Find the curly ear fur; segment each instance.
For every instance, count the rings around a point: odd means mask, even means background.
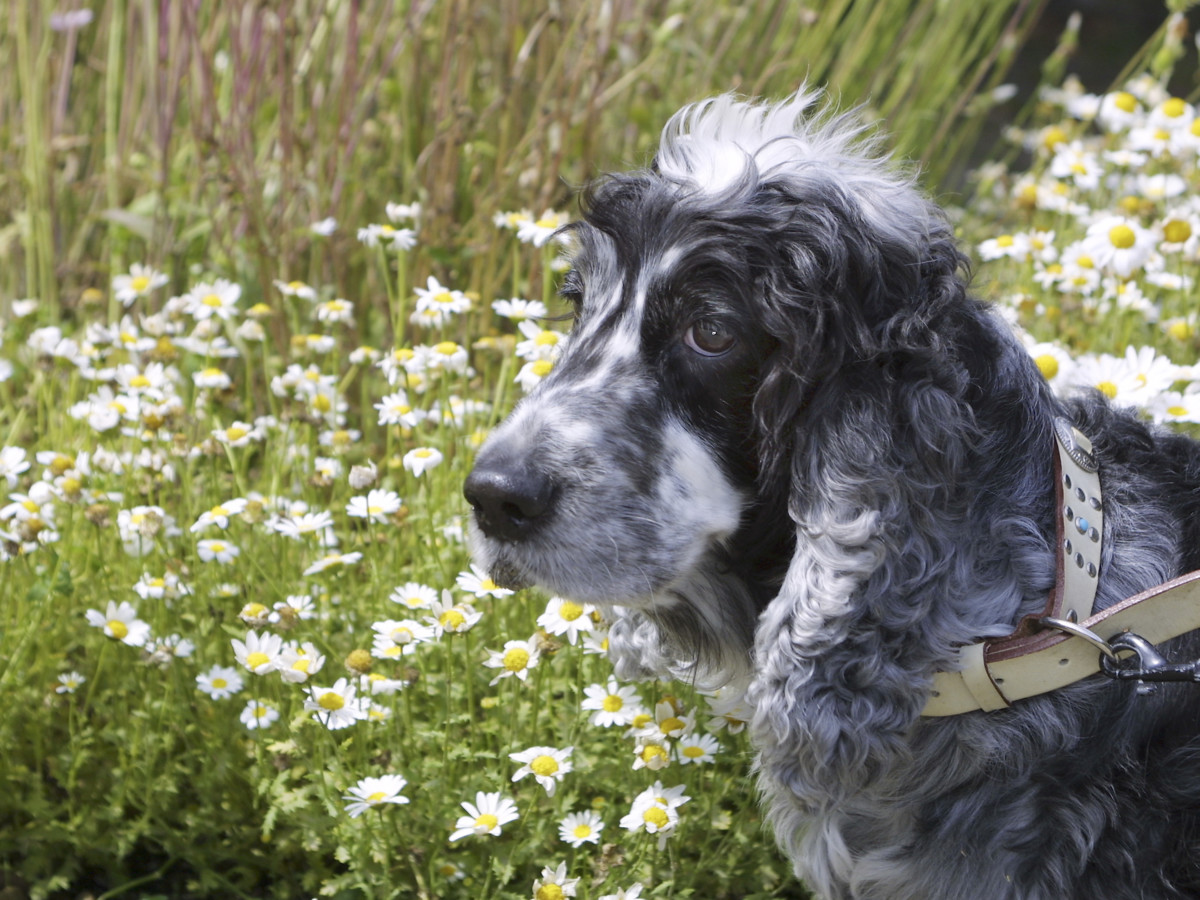
[[[979,484],[979,470],[998,466],[984,458],[996,442],[995,426],[1003,419],[1005,436],[1024,428],[1030,445],[1049,452],[1049,429],[1027,411],[1047,402],[1028,363],[1017,355],[981,306],[967,299],[962,260],[946,223],[932,207],[924,207],[901,244],[880,233],[837,185],[809,185],[806,197],[774,188],[778,203],[793,210],[774,253],[788,264],[769,266],[761,287],[777,345],[754,401],[766,495],[785,486],[796,534],[795,551],[778,594],[759,618],[751,698],[757,711],[753,727],[778,837],[787,845],[798,839],[800,820],[886,781],[911,763],[909,739],[934,670],[949,663],[955,646],[985,633],[1005,633],[1020,607],[1037,601],[1052,579],[1050,549],[1037,524],[1050,508],[1036,491],[1051,492],[1049,475],[1015,493],[1030,497],[1029,509],[1003,523],[967,485]],[[997,396],[992,387],[1013,373],[1020,375]],[[1008,480],[1027,481],[1030,473],[1013,469]],[[1027,559],[1024,571],[1010,562],[1014,557]]]

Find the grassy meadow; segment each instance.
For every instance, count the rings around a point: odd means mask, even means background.
[[[713,4],[711,10],[676,1],[296,0],[278,3],[116,0],[72,12],[14,0],[0,19],[0,57],[10,62],[0,93],[0,809],[0,897],[493,898],[805,898],[759,818],[740,701],[677,683],[620,684],[605,659],[603,612],[530,590],[511,595],[469,564],[460,485],[487,430],[553,367],[563,328],[556,294],[562,249],[553,231],[573,215],[573,190],[603,170],[646,164],[665,119],[682,104],[723,90],[782,97],[807,78],[879,118],[932,192],[963,163],[1038,12],[1038,3],[860,2]],[[1045,67],[1043,86],[972,181],[971,202],[954,213],[983,294],[1014,324],[1057,391],[1096,388],[1172,428],[1199,424],[1200,109],[1170,76],[1197,53],[1182,17],[1164,10],[1164,26],[1109,92],[1092,95],[1064,76],[1077,35],[1070,29]]]

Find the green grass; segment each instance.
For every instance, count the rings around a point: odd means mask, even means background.
[[[396,3],[168,4],[112,0],[78,31],[53,31],[43,13],[20,3],[0,27],[0,48],[14,69],[0,97],[0,347],[0,567],[0,884],[30,895],[525,898],[560,864],[588,900],[642,883],[642,897],[805,897],[759,820],[746,736],[686,684],[637,685],[644,735],[592,724],[586,689],[609,682],[608,662],[543,619],[549,598],[532,591],[497,598],[470,584],[460,486],[483,434],[511,407],[562,325],[516,321],[493,310],[496,299],[542,300],[556,313],[555,249],[520,241],[496,214],[570,208],[571,189],[602,169],[646,163],[662,123],[680,104],[723,89],[783,96],[806,76],[884,116],[902,154],[925,158],[928,185],[959,162],[1035,11],[1024,4],[857,3],[720,5],[699,15],[689,4],[639,1],[620,17],[593,3]],[[1192,428],[1195,374],[1163,366],[1196,361],[1194,293],[1161,274],[1194,279],[1200,270],[1193,247],[1163,243],[1169,222],[1194,222],[1195,212],[1137,174],[1198,177],[1193,150],[1119,160],[1136,129],[1098,129],[1044,98],[1030,113],[1028,165],[984,168],[961,231],[968,244],[1052,228],[1051,247],[982,264],[976,286],[1030,333],[1032,350],[1058,388],[1096,384],[1154,417]],[[1093,260],[1096,278],[1064,264],[1094,217],[1117,213],[1147,255],[1114,281],[1118,261]],[[519,815],[498,834],[449,839],[479,791],[511,798]],[[361,721],[330,729],[337,681],[359,685],[365,671],[390,683]],[[621,826],[637,796],[658,781],[690,798],[661,814],[662,836]],[[1059,134],[1077,138],[1119,186],[1053,174]],[[295,645],[285,670],[257,674],[237,659],[251,632]],[[510,754],[570,748],[570,768],[550,795]],[[354,817],[347,794],[366,778],[401,775],[406,803],[379,802]],[[572,847],[557,834],[566,814],[588,811],[604,824],[598,843]],[[1184,51],[1165,28],[1143,58],[1161,79]],[[412,249],[370,245],[359,229],[415,229]],[[683,765],[679,749],[715,728],[715,760]],[[125,304],[120,291],[137,264],[165,276]],[[391,595],[415,583],[452,608],[407,607]],[[402,626],[421,638],[407,652],[377,644],[377,631],[403,636]],[[1153,116],[1161,100],[1139,87],[1134,122]],[[279,714],[259,729],[242,721],[250,703]],[[223,679],[233,695],[219,700],[197,680]],[[589,610],[577,619],[601,642],[603,622]],[[442,461],[417,475],[411,464],[431,449]],[[412,407],[405,424],[381,422],[377,404],[399,414]],[[459,312],[411,320],[424,304]],[[387,206],[420,202],[418,221]],[[329,235],[309,227],[330,216],[338,225]],[[426,632],[462,618],[466,631]],[[435,277],[447,296],[422,299]],[[517,677],[523,652],[537,663]]]

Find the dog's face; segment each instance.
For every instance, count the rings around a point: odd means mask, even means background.
[[[760,365],[771,344],[750,312],[754,282],[745,248],[694,215],[694,206],[649,177],[610,180],[590,198],[588,217],[574,228],[575,257],[561,292],[574,305],[575,323],[557,366],[494,433],[481,452],[464,490],[474,510],[473,547],[496,581],[513,587],[534,584],[578,600],[635,607],[669,602],[680,581],[728,543],[752,498],[754,477],[751,407]]]
[[[838,119],[805,124],[803,114],[815,98],[802,94],[778,107],[758,107],[725,97],[684,109],[669,123],[651,170],[601,180],[584,198],[584,218],[571,229],[574,258],[562,292],[575,306],[576,322],[555,369],[514,411],[484,445],[463,491],[473,508],[472,551],[497,582],[513,587],[535,584],[573,599],[633,610],[625,625],[640,635],[637,653],[661,640],[675,660],[749,661],[755,622],[788,582],[816,581],[797,596],[823,596],[824,568],[839,571],[839,563],[815,547],[799,556],[810,535],[871,513],[830,461],[849,452],[828,423],[870,416],[870,400],[890,381],[883,368],[904,363],[880,353],[880,342],[895,331],[909,347],[924,341],[919,314],[900,319],[899,297],[913,309],[937,294],[936,279],[953,281],[958,259],[940,217],[883,159],[857,149],[858,125]],[[864,427],[863,446],[869,451],[879,440]]]

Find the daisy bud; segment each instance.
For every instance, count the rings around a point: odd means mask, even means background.
[[[363,675],[367,674],[370,670],[372,665],[372,659],[369,651],[364,649],[359,648],[352,651],[346,658],[344,662],[347,669],[356,674]]]
[[[356,490],[361,490],[369,487],[375,483],[377,476],[377,469],[372,461],[365,466],[356,465],[351,467],[349,475],[349,485]]]

